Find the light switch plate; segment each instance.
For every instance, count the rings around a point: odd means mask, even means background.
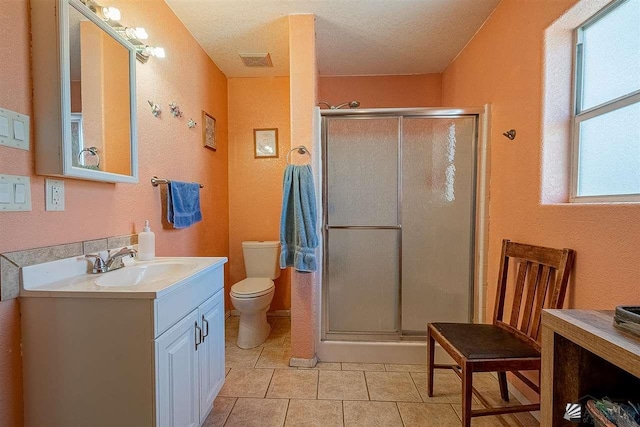
[[[12,184],[9,182],[0,182],[0,204],[7,204],[11,203],[12,196],[11,187]]]
[[[9,136],[9,123],[8,118],[2,115],[0,115],[0,138],[8,138]]]
[[[45,210],[48,211],[65,211],[65,202],[64,181],[60,180],[50,179],[46,179],[45,188],[45,195],[46,199]]]
[[[21,211],[32,211],[31,201],[30,177],[9,175],[0,175],[0,213],[4,212]]]
[[[22,114],[5,109],[0,108],[0,144],[9,147],[16,148],[28,151],[29,149],[30,133],[30,117]]]
[[[17,183],[15,184],[14,185],[14,200],[13,200],[15,204],[25,204],[26,202],[26,185],[22,183]]]

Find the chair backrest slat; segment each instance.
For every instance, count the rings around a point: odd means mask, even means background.
[[[496,292],[496,300],[494,308],[494,324],[498,319],[502,319],[504,311],[504,307],[506,291],[508,276],[508,270],[509,266],[508,263],[509,259],[506,255],[506,245],[503,244],[502,248],[498,281],[498,288]]]
[[[555,249],[516,243],[504,239],[502,249],[501,262],[494,314],[494,323],[523,339],[539,349],[540,323],[542,308],[562,308],[575,252],[570,249]],[[519,264],[515,280],[514,295],[508,324],[504,318],[504,308],[507,291],[507,275],[509,262],[516,259]]]
[[[541,312],[545,302],[547,293],[549,280],[551,275],[551,268],[545,265],[542,270],[541,276],[536,293],[535,305],[533,310],[532,319],[532,323],[530,331],[530,336],[537,340],[539,327],[541,322]]]
[[[528,333],[536,291],[540,277],[540,264],[533,264],[527,279],[526,298],[524,305],[524,311],[522,315],[522,321],[519,329],[526,334]]]
[[[511,312],[510,325],[517,329],[517,322],[518,322],[522,296],[524,288],[525,281],[527,274],[528,270],[530,269],[531,263],[527,261],[522,261],[519,265],[516,281],[514,296],[514,300],[513,307]]]
[[[550,303],[551,308],[561,308],[563,305],[566,293],[566,289],[571,268],[573,264],[574,253],[572,250],[571,252],[563,255],[562,265],[557,270],[557,271],[554,289]]]

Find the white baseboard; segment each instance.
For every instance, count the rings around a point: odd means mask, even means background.
[[[276,311],[266,313],[268,317],[290,317],[290,310],[274,310]],[[240,312],[239,311],[234,309],[234,310],[227,311],[227,313],[226,317],[227,319],[230,315],[233,316],[239,316]]]

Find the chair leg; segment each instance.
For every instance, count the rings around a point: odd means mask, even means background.
[[[462,427],[471,427],[472,396],[473,392],[472,379],[473,381],[473,371],[467,363],[463,363],[462,370]]]
[[[427,392],[429,397],[433,397],[434,368],[435,352],[435,341],[432,335],[429,326],[428,328],[427,351],[428,358],[427,359]]]
[[[506,376],[506,372],[502,371],[498,371],[498,378],[500,389],[501,397],[503,401],[508,402],[509,402],[509,396],[507,380]]]

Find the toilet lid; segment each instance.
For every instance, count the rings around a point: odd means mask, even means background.
[[[268,278],[247,278],[235,284],[231,287],[231,294],[238,297],[245,298],[262,296],[270,292],[274,287],[273,281]]]

